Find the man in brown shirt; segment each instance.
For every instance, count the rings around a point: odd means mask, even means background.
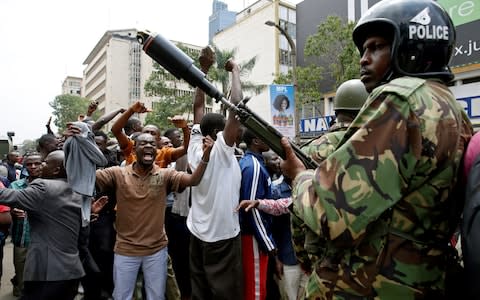
[[[167,238],[164,231],[164,219],[167,194],[172,191],[180,191],[189,186],[197,185],[201,179],[208,163],[210,152],[214,142],[209,136],[204,139],[204,154],[199,168],[192,174],[177,171],[173,169],[161,168],[155,164],[157,152],[156,140],[151,134],[143,133],[137,137],[135,144],[136,161],[131,165],[124,167],[113,167],[96,171],[96,185],[99,190],[115,189],[117,200],[117,216],[116,220],[117,238],[115,247],[114,272],[114,280],[115,286],[113,294],[115,299],[131,299],[138,271],[141,265],[144,274],[147,299],[164,299],[167,267]]]

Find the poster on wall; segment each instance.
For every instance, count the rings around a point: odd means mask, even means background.
[[[294,126],[295,122],[294,117],[295,119],[294,107],[295,109],[294,89],[293,85],[270,85],[270,99],[271,107],[272,123],[275,128],[286,137],[295,138],[295,128]]]

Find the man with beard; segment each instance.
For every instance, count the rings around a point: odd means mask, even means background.
[[[97,171],[96,178],[97,190],[102,191],[114,189],[117,196],[117,216],[116,221],[117,237],[115,246],[114,269],[114,286],[113,298],[118,299],[128,299],[132,296],[138,271],[141,266],[144,276],[147,299],[164,299],[167,270],[167,240],[164,228],[164,221],[167,193],[171,191],[180,191],[187,187],[196,185],[200,182],[209,160],[210,150],[214,143],[212,137],[206,136],[203,142],[204,146],[203,163],[191,174],[180,172],[167,168],[161,168],[155,164],[157,149],[155,137],[148,133],[142,133],[135,140],[135,151],[136,161],[125,167],[113,167]]]

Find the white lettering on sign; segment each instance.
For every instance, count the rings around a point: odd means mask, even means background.
[[[309,120],[305,120],[304,123],[304,132],[307,132],[316,131],[316,119],[311,119]]]
[[[458,16],[459,17],[466,17],[475,12],[475,5],[473,1],[465,1],[459,5],[455,5],[451,6],[448,10],[450,16],[454,19]]]
[[[434,39],[449,40],[449,30],[448,26],[439,26],[414,25],[409,25],[409,39],[421,39],[436,40]]]
[[[305,119],[303,124],[304,130],[303,128],[303,132],[307,133],[310,132],[319,132],[326,131],[329,129],[328,122],[328,116],[327,119],[323,118],[319,118]]]
[[[317,124],[316,131],[324,131],[328,130],[329,127],[326,121],[324,120],[326,119],[321,118],[319,119],[317,119]]]

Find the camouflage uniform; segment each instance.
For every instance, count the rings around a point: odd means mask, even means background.
[[[294,215],[292,217],[292,234],[295,251],[303,269],[308,272],[314,271],[313,265],[317,262],[324,256],[326,248],[325,244],[326,240],[321,238],[308,228],[301,219],[300,219]],[[302,148],[303,152],[308,155],[319,164],[334,152],[341,139],[343,138],[345,131],[349,126],[351,122],[340,122],[333,125],[328,132],[313,141],[308,145]]]
[[[306,146],[302,148],[302,151],[308,155],[314,160],[318,163],[320,163],[327,158],[330,154],[334,152],[341,139],[343,138],[345,130],[350,126],[350,122],[340,122],[336,123],[330,128],[328,133],[326,133]]]
[[[466,143],[472,132],[471,124],[451,93],[445,85],[439,82],[410,77],[401,77],[373,90],[364,107],[345,133],[336,150],[315,171],[309,170],[301,173],[295,178],[293,194],[294,204],[293,211],[315,233],[328,241],[328,255],[318,264],[307,285],[306,298],[313,299],[414,299],[425,298],[438,299],[443,295],[444,285],[445,246],[448,235],[448,195],[455,181],[462,154]]]

